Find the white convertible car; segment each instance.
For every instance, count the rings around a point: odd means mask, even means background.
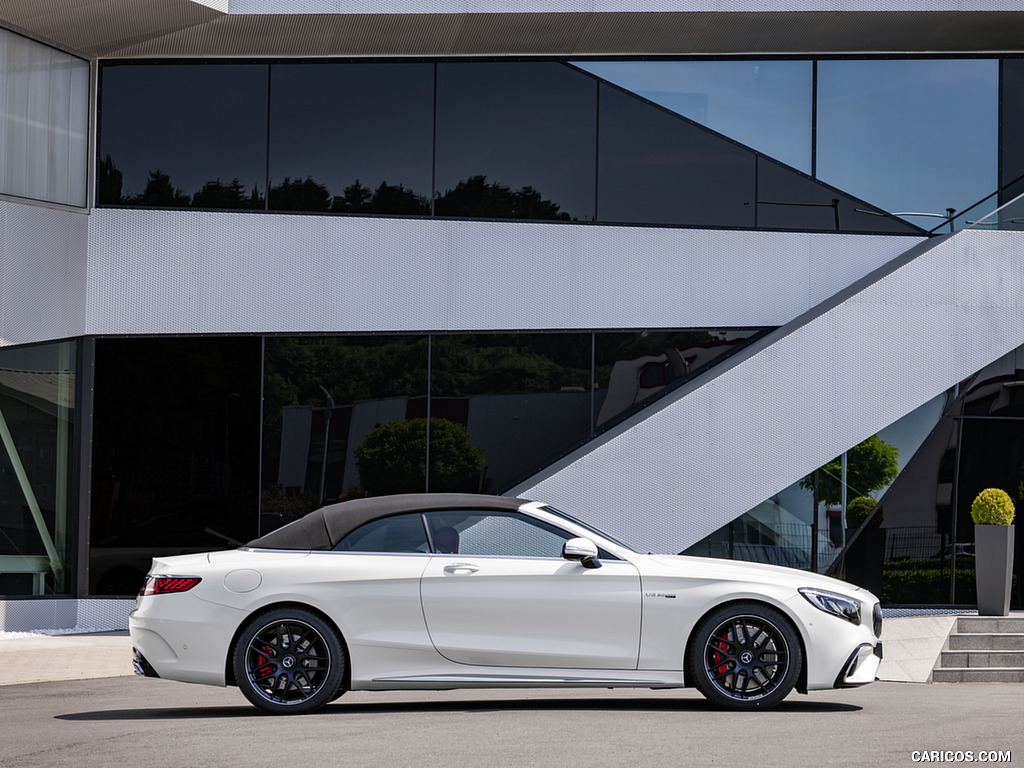
[[[137,673],[184,682],[237,686],[254,705],[270,713],[304,713],[316,710],[349,690],[442,689],[498,687],[695,687],[715,705],[733,709],[764,709],[775,705],[795,688],[800,691],[858,686],[874,681],[881,655],[881,610],[874,595],[844,582],[782,567],[691,557],[641,554],[543,503],[484,495],[426,494],[363,499],[328,506],[233,551],[156,558],[129,621]]]

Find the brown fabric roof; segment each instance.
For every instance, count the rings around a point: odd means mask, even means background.
[[[323,507],[285,526],[249,542],[246,546],[260,549],[330,550],[346,535],[365,523],[381,518],[403,513],[444,509],[455,510],[516,510],[528,500],[481,494],[444,494],[407,494],[357,499]]]

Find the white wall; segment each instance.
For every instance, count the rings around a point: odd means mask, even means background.
[[[80,333],[252,333],[653,328],[780,325],[916,243],[913,237],[779,233],[558,224],[106,209],[94,209],[89,230],[88,313]]]

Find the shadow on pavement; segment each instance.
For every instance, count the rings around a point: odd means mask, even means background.
[[[469,713],[529,711],[606,711],[645,712],[716,711],[713,707],[702,699],[628,699],[538,699],[533,700],[502,700],[435,702],[387,702],[346,705],[343,701],[336,702],[309,716],[322,717],[351,715],[355,714],[434,713],[442,712]],[[226,707],[207,707],[197,706],[186,708],[163,708],[106,710],[58,715],[55,719],[68,721],[173,720],[271,717],[252,706]],[[843,713],[861,711],[862,707],[844,703],[803,700],[787,700],[763,715],[795,713]]]

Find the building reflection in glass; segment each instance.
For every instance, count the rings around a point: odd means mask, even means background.
[[[721,331],[685,331],[480,334],[266,339],[266,357],[262,511],[267,524],[290,520],[323,502],[355,496],[414,491],[464,491],[499,493],[706,368],[723,359],[759,332],[756,328]]]
[[[71,529],[72,457],[75,430],[77,343],[67,342],[0,350],[0,595],[73,594],[75,531]]]

